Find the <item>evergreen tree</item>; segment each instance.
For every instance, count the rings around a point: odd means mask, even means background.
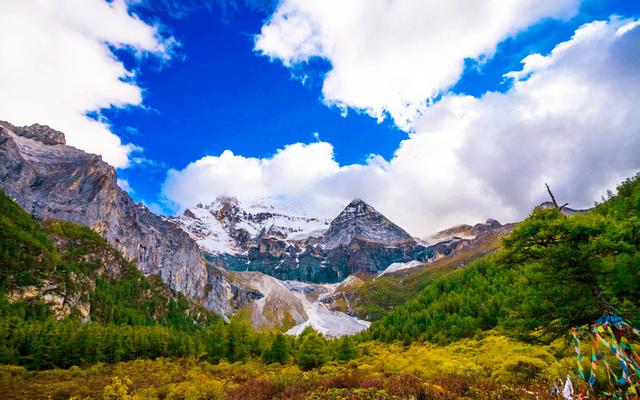
[[[327,356],[327,349],[325,340],[319,333],[307,327],[301,336],[300,344],[296,356],[296,362],[302,369],[309,370],[321,366],[326,362]]]
[[[340,361],[346,361],[354,359],[358,356],[356,347],[351,337],[345,336],[338,341],[338,346],[336,350],[336,359]]]
[[[262,355],[263,361],[267,363],[272,363],[277,362],[281,364],[286,363],[289,357],[289,351],[287,342],[285,336],[282,334],[277,334],[274,339],[270,347],[265,348]]]

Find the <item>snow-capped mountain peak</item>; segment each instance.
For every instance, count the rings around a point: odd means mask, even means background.
[[[289,240],[302,240],[314,236],[320,236],[330,225],[330,219],[309,216],[304,212],[281,205],[279,206],[262,201],[244,204],[232,196],[221,196],[209,204],[199,204],[195,207],[187,210],[174,220],[197,241],[205,251],[214,254],[226,254],[237,255],[244,254],[252,243],[263,237],[270,237]]]
[[[343,245],[348,245],[354,238],[368,242],[392,244],[415,242],[414,238],[402,229],[361,199],[355,199],[350,202],[336,218],[332,221],[331,225],[323,237],[321,242],[324,248],[330,249]]]
[[[259,271],[284,280],[296,280],[320,283],[339,282],[356,271],[365,271],[373,275],[377,274],[382,266],[397,262],[407,262],[415,259],[424,261],[432,254],[405,231],[393,223],[367,203],[359,199],[353,200],[333,219],[311,216],[289,200],[278,199],[274,202],[262,201],[247,204],[230,197],[222,197],[207,205],[198,205],[174,220],[197,241],[207,254],[209,261],[221,267],[235,271]]]

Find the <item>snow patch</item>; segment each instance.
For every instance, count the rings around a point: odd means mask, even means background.
[[[264,311],[266,307],[273,308],[274,306],[283,313],[288,312],[296,323],[294,327],[285,332],[291,335],[298,335],[309,325],[326,337],[337,337],[355,334],[369,327],[370,322],[359,319],[338,311],[329,310],[320,300],[324,297],[334,292],[341,283],[331,284],[313,284],[297,281],[282,281],[276,278],[257,272],[247,272],[238,274],[246,280],[246,286],[261,293],[263,297],[254,302],[252,319],[254,323],[267,325],[273,322],[265,319]],[[311,301],[310,297],[316,299]]]
[[[245,205],[234,198],[221,197],[206,205],[199,204],[193,208],[186,210],[184,214],[172,220],[181,226],[205,251],[214,254],[226,254],[235,255],[246,254],[238,237],[237,233],[242,230],[246,231],[251,241],[262,233],[269,235],[282,235],[285,239],[298,241],[307,239],[311,237],[321,237],[331,224],[331,218],[313,216],[304,211],[301,206],[282,203],[275,205],[264,202],[256,202]]]
[[[414,260],[404,263],[393,263],[389,265],[386,269],[377,275],[377,277],[402,270],[414,268],[424,264],[425,263],[415,260]]]
[[[202,248],[206,251],[215,254],[242,254],[242,249],[238,248],[235,241],[225,229],[221,222],[217,219],[211,210],[203,207],[197,207],[188,211],[192,214],[186,213],[173,220],[179,224],[198,244]]]
[[[306,327],[310,326],[323,335],[329,337],[338,337],[348,335],[353,335],[361,331],[366,329],[370,326],[370,322],[353,317],[341,312],[329,310],[323,304],[316,302],[309,302],[305,304],[305,311],[308,316],[307,321],[297,325],[287,331],[287,334],[296,336],[300,334]]]

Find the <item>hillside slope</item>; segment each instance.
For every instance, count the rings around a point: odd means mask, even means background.
[[[50,314],[57,319],[76,318],[84,322],[92,321],[96,322],[135,325],[168,325],[186,328],[211,320],[213,314],[189,301],[185,296],[172,290],[156,276],[144,276],[115,249],[89,228],[69,222],[50,220],[37,222],[0,190],[0,294],[5,314],[22,307],[27,314],[34,313],[42,317]]]
[[[416,265],[407,265],[408,268],[385,273],[376,277],[358,275],[353,279],[337,287],[333,293],[322,300],[333,309],[339,310],[366,320],[375,321],[415,297],[432,282],[437,278],[462,268],[471,262],[495,252],[500,247],[500,238],[513,229],[514,224],[498,225],[490,229],[484,230],[475,236],[468,236],[463,239],[457,238],[449,238],[452,242],[447,244],[446,255],[440,252],[436,259],[426,263],[420,263]],[[439,251],[445,252],[445,241],[438,245]],[[487,224],[477,224],[483,226]]]
[[[418,340],[446,343],[489,329],[498,328],[510,334],[523,338],[546,341],[566,335],[571,327],[592,323],[601,316],[614,313],[635,322],[640,321],[640,174],[619,186],[616,194],[586,213],[564,214],[554,208],[537,208],[507,236],[502,239],[502,249],[497,253],[474,262],[462,270],[435,279],[414,299],[373,324],[366,337],[388,341],[395,340],[411,341]]]

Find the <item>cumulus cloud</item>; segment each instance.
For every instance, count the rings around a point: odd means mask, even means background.
[[[253,158],[233,154],[229,149],[217,156],[206,156],[190,164],[181,171],[170,170],[163,188],[164,195],[182,208],[198,203],[210,201],[220,195],[232,195],[244,200],[253,200],[274,195],[293,196],[312,195],[317,183],[324,178],[335,175],[341,168],[333,158],[333,147],[327,142],[316,142],[309,144],[296,143],[279,150],[274,156],[266,158]]]
[[[149,25],[130,12],[128,3],[124,0],[65,0],[49,1],[27,0],[8,0],[0,3],[0,106],[0,117],[15,124],[43,123],[65,132],[69,144],[92,153],[100,154],[111,165],[122,168],[128,166],[130,153],[140,149],[132,144],[123,144],[119,137],[111,132],[108,123],[99,117],[99,110],[111,107],[139,106],[142,101],[142,89],[135,84],[135,73],[127,69],[114,55],[110,48],[127,49],[139,58],[149,54],[164,59],[169,58],[172,39],[160,37],[157,27]],[[98,113],[98,119],[86,117],[89,112]]]
[[[524,58],[522,70],[506,74],[514,83],[506,93],[489,92],[480,98],[449,94],[427,109],[415,124],[415,132],[402,142],[390,161],[374,154],[363,164],[340,166],[334,161],[332,145],[324,142],[289,145],[270,158],[246,158],[227,151],[218,156],[207,156],[178,171],[170,171],[163,194],[183,208],[211,200],[221,194],[234,194],[245,201],[267,196],[299,196],[312,204],[333,199],[345,202],[354,197],[361,197],[415,235],[422,235],[459,223],[471,223],[490,217],[511,221],[524,217],[533,206],[546,199],[544,183],[549,183],[561,201],[569,201],[573,207],[589,207],[607,189],[640,169],[640,114],[636,111],[640,100],[640,27],[636,21],[613,19],[588,24],[577,30],[571,40],[558,45],[547,55],[537,54]]]
[[[422,113],[431,100],[455,84],[461,76],[466,58],[481,60],[492,55],[499,42],[546,17],[565,18],[576,13],[579,0],[561,0],[541,2],[536,0],[503,1],[499,0],[478,1],[474,0],[441,1],[437,0],[355,0],[346,2],[339,0],[283,0],[256,38],[255,50],[290,67],[303,65],[315,56],[329,60],[332,69],[325,75],[322,92],[325,103],[344,109],[351,108],[365,112],[380,120],[389,114],[399,127],[410,130],[416,117]]]

